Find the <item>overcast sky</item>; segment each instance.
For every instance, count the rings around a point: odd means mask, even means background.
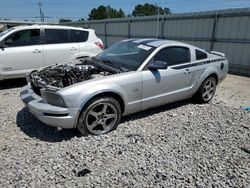
[[[99,6],[100,5],[109,5],[114,8],[120,8],[124,10],[126,14],[131,13],[135,6],[134,5],[147,3],[158,4],[163,7],[167,7],[171,9],[171,11],[175,13],[186,12],[200,11],[233,8],[239,8],[250,7],[250,0],[146,0],[148,1],[140,0],[41,0],[43,12],[44,12],[47,21],[52,20],[57,20],[61,18],[69,18],[73,20],[77,20],[80,18],[87,18],[89,13],[91,9]],[[39,18],[39,8],[38,4],[39,0],[0,0],[0,19],[8,18],[14,20],[33,20],[37,21]]]

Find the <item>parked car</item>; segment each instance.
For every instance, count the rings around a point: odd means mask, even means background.
[[[22,88],[20,96],[30,112],[43,122],[52,126],[66,128],[77,128],[84,135],[91,133],[97,135],[106,133],[115,129],[120,121],[121,116],[130,114],[150,108],[177,101],[189,98],[193,96],[200,102],[207,103],[213,98],[217,85],[225,79],[228,71],[228,61],[223,53],[213,51],[209,52],[188,44],[174,41],[155,39],[129,39],[116,43],[98,55],[83,61],[75,65],[66,64],[49,66],[33,72],[27,77],[28,85]]]
[[[95,31],[91,29],[86,29],[75,27],[60,26],[40,25],[33,25],[31,26],[20,26],[11,28],[0,33],[0,80],[4,79],[21,77],[25,77],[25,74],[30,72],[30,71],[47,65],[51,65],[57,63],[67,62],[78,58],[94,56],[101,52],[103,48],[103,42],[95,35]]]

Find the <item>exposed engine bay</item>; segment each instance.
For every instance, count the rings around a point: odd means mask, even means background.
[[[86,62],[83,62],[79,64],[69,64],[71,63],[57,65],[57,64],[45,67],[39,70],[31,71],[30,76],[31,83],[34,87],[45,88],[61,88],[69,86],[86,80],[98,78],[109,75],[113,74],[112,70],[105,69],[105,67],[100,66],[96,66],[96,65],[92,63],[86,64]]]

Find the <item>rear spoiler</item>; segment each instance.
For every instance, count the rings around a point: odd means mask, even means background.
[[[225,57],[225,54],[217,51],[212,51],[209,53],[223,57]]]

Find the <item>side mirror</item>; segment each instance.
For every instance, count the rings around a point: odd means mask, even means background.
[[[155,62],[149,65],[148,68],[150,70],[167,69],[168,65],[167,62],[161,61],[155,61]]]
[[[4,49],[5,47],[4,41],[0,41],[0,49]]]

